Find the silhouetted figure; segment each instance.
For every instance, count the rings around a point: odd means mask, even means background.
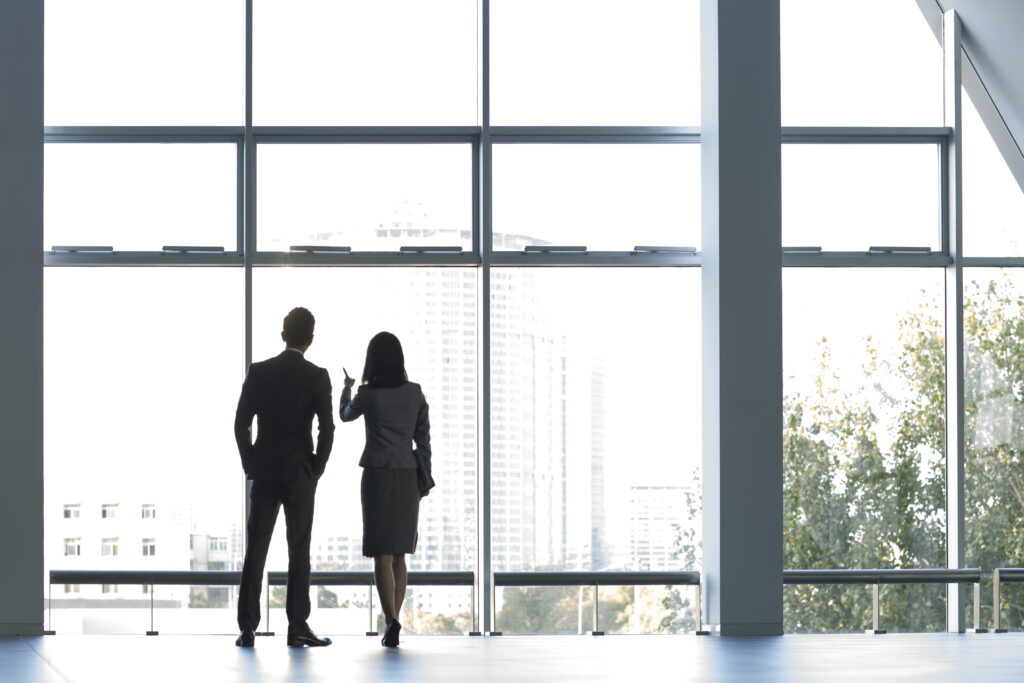
[[[430,445],[428,407],[420,385],[408,381],[401,344],[394,334],[382,332],[373,337],[368,346],[361,385],[355,398],[351,398],[351,388],[356,381],[345,372],[345,383],[340,404],[341,421],[348,422],[364,416],[366,443],[359,465],[363,468],[361,491],[363,526],[363,555],[374,558],[375,579],[386,623],[382,644],[387,647],[398,647],[401,626],[398,619],[405,596],[407,581],[406,555],[416,550],[419,502],[421,495],[417,479],[417,460],[412,448],[413,443],[429,465]]]
[[[243,385],[235,417],[234,430],[243,468],[251,483],[249,516],[247,523],[248,540],[239,590],[238,623],[241,633],[235,645],[250,647],[254,644],[254,632],[260,621],[260,593],[266,558],[278,512],[284,506],[289,560],[286,611],[289,623],[287,642],[289,647],[331,645],[330,639],[316,637],[306,622],[310,612],[310,547],[316,485],[326,466],[333,442],[334,425],[332,411],[331,385],[328,372],[305,359],[304,354],[312,342],[315,320],[306,308],[294,308],[284,319],[282,336],[287,348],[278,356],[251,365]],[[315,452],[311,434],[313,416],[318,418],[318,435]],[[255,444],[251,442],[251,424],[256,415],[258,428]]]

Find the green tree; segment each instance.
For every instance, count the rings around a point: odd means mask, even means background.
[[[840,391],[837,372],[833,369],[826,339],[821,341],[817,375],[812,392],[787,395],[784,404],[784,562],[787,569],[944,567],[944,349],[936,301],[900,321],[902,350],[895,367],[881,366],[874,344],[868,340],[861,387],[855,391]],[[784,591],[784,619],[787,632],[859,631],[870,625],[871,595],[866,587],[824,586],[791,586]],[[893,586],[883,588],[884,625],[891,630],[936,631],[944,627],[944,592],[933,588]],[[888,420],[896,420],[893,432],[880,434],[883,427],[877,411],[885,411]],[[864,397],[873,391],[879,398],[874,402]]]
[[[988,571],[997,567],[1024,567],[1024,299],[1006,274],[984,282],[975,281],[966,285],[964,301],[965,371],[965,546],[966,564]],[[1024,592],[1020,586],[1007,585],[1001,592],[1001,625],[1013,629],[1024,629]],[[988,623],[992,616],[989,601],[982,600],[982,623]],[[991,582],[987,577],[983,587],[990,590]]]
[[[339,606],[338,597],[336,593],[328,589],[324,586],[317,586],[317,608],[338,608]]]
[[[892,443],[883,450],[879,436],[880,418],[858,393],[837,391],[825,340],[814,391],[804,395],[794,393],[786,398],[784,424],[784,555],[787,568],[901,568],[946,566],[944,525],[945,381],[944,341],[939,302],[933,300],[900,322],[902,351],[890,374],[898,378],[897,387],[882,388],[879,405],[895,415]],[[1024,567],[1024,299],[1007,275],[966,284],[964,302],[965,378],[965,562],[988,573],[997,566]],[[796,586],[785,591],[785,622],[789,631],[857,631],[870,623],[870,592],[864,588]],[[883,622],[886,627],[904,630],[941,630],[945,626],[944,587],[894,587],[883,588]],[[1003,592],[1001,619],[1009,628],[1024,629],[1024,590],[1013,585]],[[869,342],[864,370],[864,387],[881,388],[875,351]],[[983,599],[981,621],[990,624],[991,606]],[[991,581],[987,576],[982,588],[990,591]]]

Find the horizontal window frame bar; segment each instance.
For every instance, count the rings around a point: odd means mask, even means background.
[[[494,587],[588,586],[599,585],[613,586],[650,585],[692,585],[699,586],[701,582],[701,575],[699,571],[655,571],[645,572],[623,571],[521,571],[517,572],[494,572]]]
[[[468,251],[460,253],[428,253],[366,252],[355,251],[350,253],[258,252],[252,256],[252,264],[259,267],[348,266],[432,266],[479,267],[484,265],[479,255]],[[605,267],[701,267],[701,254],[638,253],[630,251],[591,251],[584,254],[558,253],[524,254],[518,251],[496,251],[491,253],[486,265],[496,267],[550,267],[554,266]],[[143,267],[184,267],[205,266],[238,267],[244,264],[242,252],[228,250],[223,253],[188,253],[117,250],[107,253],[55,253],[47,250],[42,253],[43,266],[47,267],[114,266]],[[782,265],[786,268],[946,267],[954,261],[940,251],[929,254],[870,254],[866,252],[823,252],[819,253],[782,253]],[[1024,257],[962,257],[963,268],[1024,268]]]
[[[1019,268],[1024,267],[1024,257],[976,257],[967,256],[961,257],[960,261],[965,269],[968,268]]]
[[[485,265],[494,267],[701,267],[701,254],[637,253],[630,251],[594,251],[583,254],[551,253],[493,252],[485,263],[478,254],[468,251],[457,253],[412,253],[356,251],[347,253],[273,252],[257,252],[250,257],[249,263],[256,268],[290,267],[481,267]],[[240,267],[245,264],[243,254],[236,251],[220,253],[141,251],[117,251],[106,253],[75,252],[71,253],[55,253],[46,250],[43,254],[43,266],[50,267]]]
[[[108,253],[55,253],[45,250],[42,255],[44,267],[72,267],[95,266],[101,267],[116,266],[139,267],[242,267],[244,263],[243,253],[236,251],[226,251],[222,253],[143,251],[116,251]]]
[[[452,140],[470,142],[486,138],[495,143],[524,142],[547,143],[570,142],[655,142],[700,143],[702,128],[689,126],[493,126],[485,128],[480,126],[253,126],[249,130],[257,142],[438,141]],[[130,142],[151,141],[244,142],[245,126],[44,126],[44,142]],[[879,143],[939,144],[949,141],[953,129],[946,127],[781,127],[781,143],[804,143],[864,144]]]
[[[258,251],[252,255],[250,262],[253,267],[323,267],[372,266],[415,267],[419,266],[454,267],[473,267],[481,265],[479,255],[467,250],[460,253],[414,253],[355,251],[344,253],[276,252]]]
[[[923,127],[919,128],[907,127],[782,127],[782,144],[942,144],[948,142],[953,130],[948,127]]]
[[[343,126],[339,127],[325,126],[293,127],[277,126],[255,126],[251,129],[255,144],[279,144],[283,143],[306,144],[337,144],[440,143],[479,143],[483,130],[477,126],[410,126],[406,127],[376,126]]]
[[[44,142],[49,143],[231,143],[240,144],[244,142],[245,126],[229,127],[65,127],[46,126],[44,130]]]
[[[860,252],[782,253],[782,264],[784,268],[792,268],[807,267],[811,268],[844,267],[866,268],[877,267],[928,267],[943,268],[953,263],[953,258],[941,252],[934,252],[926,254],[870,253],[866,251]]]
[[[927,568],[923,569],[878,569],[874,570],[848,569],[783,570],[783,585],[863,585],[886,584],[930,584],[977,583],[981,581],[981,571],[977,568],[947,569],[943,568]]]
[[[694,254],[683,254],[623,251],[589,251],[585,253],[533,253],[527,254],[517,251],[492,251],[487,265],[498,267],[539,267],[572,266],[585,267],[589,266],[604,267],[701,267],[701,252]]]
[[[602,144],[655,144],[659,143],[678,144],[699,144],[701,139],[701,131],[699,127],[655,127],[559,126],[495,126],[488,129],[489,140],[494,144]]]

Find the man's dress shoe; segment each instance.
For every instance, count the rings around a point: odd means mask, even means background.
[[[331,638],[321,638],[315,635],[310,629],[302,633],[289,633],[287,637],[287,647],[319,647],[328,646],[332,644]]]
[[[248,628],[243,630],[236,640],[236,646],[243,647],[254,647],[255,637],[253,629]]]

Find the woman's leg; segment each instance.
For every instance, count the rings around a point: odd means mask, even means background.
[[[401,609],[405,597],[407,582],[407,569],[404,554],[392,555],[392,563],[394,582],[394,605],[396,617],[401,614]]]
[[[374,566],[375,580],[382,610],[387,624],[397,617],[395,606],[395,576],[393,572],[393,555],[388,555],[374,556]]]

